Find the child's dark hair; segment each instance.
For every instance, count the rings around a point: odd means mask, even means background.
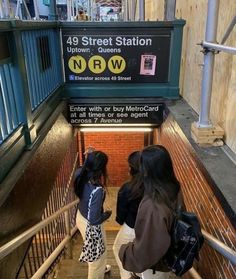
[[[175,201],[177,197],[180,188],[180,184],[175,175],[171,158],[169,153],[165,147],[161,145],[152,145],[144,148],[141,154],[140,163],[141,175],[142,173],[145,189],[145,193],[149,195],[152,199],[158,202],[163,202],[171,207]]]
[[[108,157],[104,152],[100,151],[94,151],[90,153],[89,152],[83,166],[82,165],[81,170],[79,174],[76,178],[74,183],[74,187],[75,193],[78,197],[81,197],[84,188],[83,186],[89,181],[93,184],[95,184],[106,187],[107,177],[106,166],[108,161]]]
[[[135,151],[131,153],[128,158],[128,163],[130,168],[130,172],[131,176],[133,176],[139,172],[140,160],[140,153],[139,151]]]
[[[128,162],[130,169],[131,180],[129,182],[131,194],[130,196],[130,200],[139,199],[137,198],[142,198],[144,192],[144,188],[143,184],[142,177],[140,174],[140,160],[141,152],[139,151],[134,151],[134,152],[130,154],[128,158]]]

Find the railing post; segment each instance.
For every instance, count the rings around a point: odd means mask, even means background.
[[[67,210],[67,212],[66,210],[64,214],[65,216],[65,222],[66,234],[70,239],[70,240],[66,246],[66,258],[71,259],[72,259],[72,251],[71,236],[70,218],[69,217],[69,210]]]
[[[22,32],[19,30],[15,30],[14,32],[13,30],[14,40],[14,52],[13,57],[14,61],[18,66],[19,74],[16,76],[18,87],[19,92],[16,94],[20,94],[21,104],[22,107],[21,112],[22,117],[24,124],[24,134],[26,146],[28,148],[30,148],[37,136],[37,134],[35,126],[33,122],[32,109],[31,107],[30,96],[26,66],[26,60],[21,58],[26,56],[25,55],[23,48],[22,39]]]

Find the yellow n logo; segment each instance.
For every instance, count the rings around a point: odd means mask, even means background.
[[[86,68],[86,61],[82,56],[78,55],[70,57],[69,61],[68,62],[68,66],[70,70],[74,73],[77,73],[78,74],[83,72]]]

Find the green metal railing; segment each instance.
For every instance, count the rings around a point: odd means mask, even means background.
[[[61,99],[60,94],[61,86],[63,83],[59,28],[57,22],[49,22],[23,21],[14,20],[10,21],[0,21],[0,39],[1,43],[0,50],[0,160],[0,182],[2,181],[16,161],[25,149],[29,149],[37,141],[40,132],[46,121],[49,117],[56,109]]]

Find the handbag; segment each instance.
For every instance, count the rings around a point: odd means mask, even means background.
[[[102,233],[101,225],[91,225],[88,221],[87,223],[85,236],[85,240],[83,245],[81,254],[79,260],[81,262],[93,262],[99,259],[105,251],[105,246]],[[95,192],[101,187],[97,187],[91,192],[88,204],[88,216],[90,213],[90,208],[91,202]]]

